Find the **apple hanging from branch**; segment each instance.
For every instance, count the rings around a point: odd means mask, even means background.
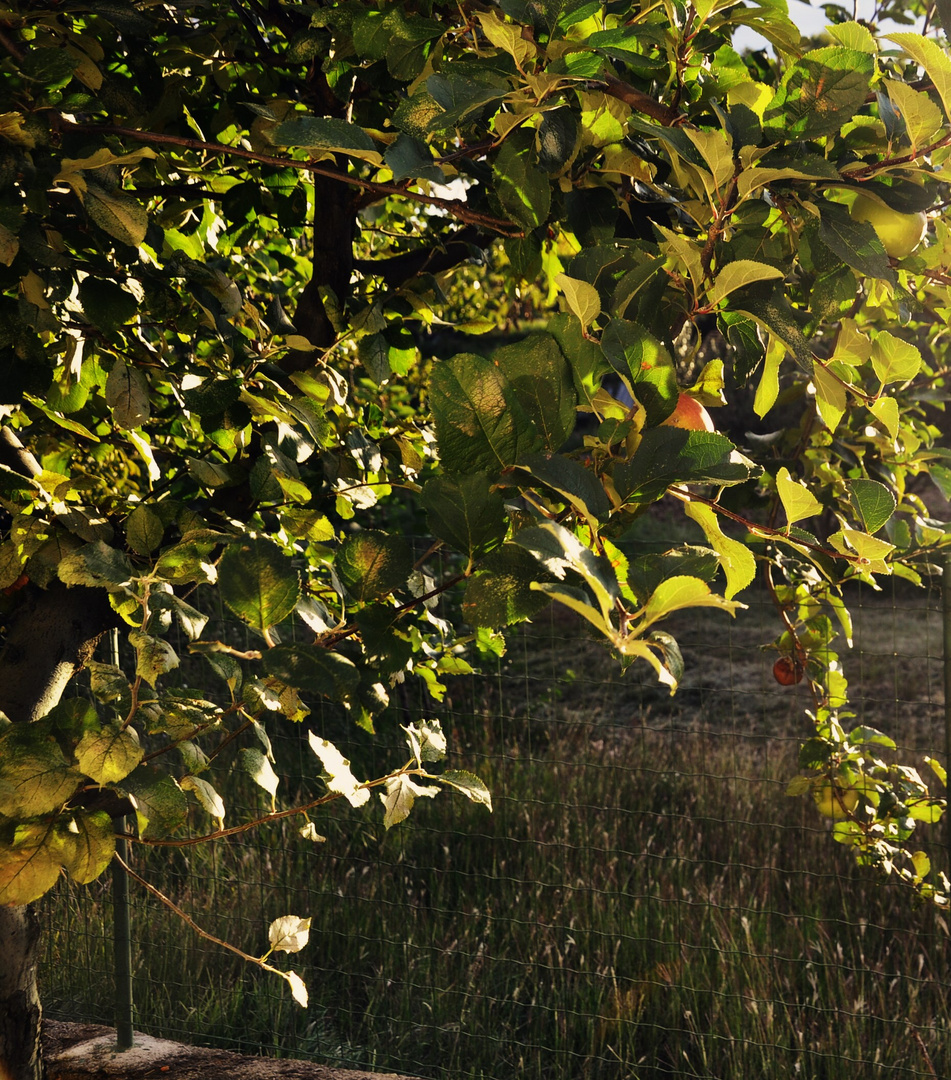
[[[887,254],[893,258],[900,259],[907,257],[916,249],[923,239],[927,230],[928,218],[924,212],[904,213],[893,209],[867,196],[860,194],[855,200],[850,212],[853,220],[870,224],[878,235]]]
[[[681,392],[678,398],[677,404],[672,414],[663,421],[661,426],[671,426],[689,430],[715,432],[716,428],[712,418],[704,406],[694,398],[688,394]]]

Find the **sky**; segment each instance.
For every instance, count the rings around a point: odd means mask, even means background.
[[[822,30],[828,23],[820,3],[811,4],[797,0],[788,0],[790,18],[804,35],[812,35]],[[834,0],[847,10],[855,10],[858,18],[868,18],[875,10],[877,0],[853,0]],[[760,48],[766,45],[765,40],[751,30],[744,29],[734,37],[734,46],[740,49],[747,48]],[[896,29],[910,30],[914,27],[904,26]],[[883,22],[882,27],[889,26]]]

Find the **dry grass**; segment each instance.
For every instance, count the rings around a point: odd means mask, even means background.
[[[951,1075],[947,924],[941,916],[855,870],[809,804],[783,795],[800,740],[807,735],[805,691],[771,682],[772,657],[757,646],[775,633],[770,610],[758,606],[735,624],[718,613],[693,613],[675,628],[689,665],[683,688],[672,700],[635,668],[622,677],[603,649],[560,615],[538,620],[516,639],[495,675],[456,683],[445,706],[420,703],[451,728],[454,766],[473,768],[489,782],[497,804],[493,816],[460,800],[437,799],[387,835],[376,813],[335,812],[319,825],[329,842],[317,848],[303,844],[290,828],[171,861],[151,860],[153,871],[200,922],[250,950],[261,950],[266,920],[289,911],[314,916],[313,944],[295,960],[311,987],[312,1008],[298,1011],[282,988],[196,942],[142,899],[136,913],[139,1025],[154,1033],[458,1080],[652,1080],[663,1077],[871,1080]],[[934,598],[921,594],[875,597],[867,593],[856,607],[856,646],[849,668],[861,721],[883,728],[911,751],[943,746],[939,614]],[[109,947],[97,925],[109,906],[104,888],[61,893],[48,907],[51,932],[46,988],[55,1016],[109,1020],[103,1001]],[[355,735],[347,752],[369,773],[386,759],[385,747]],[[313,769],[292,731],[279,751],[289,769]],[[338,720],[328,714],[313,720],[339,735]]]

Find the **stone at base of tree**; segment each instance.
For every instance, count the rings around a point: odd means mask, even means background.
[[[64,1023],[46,1020],[43,1024],[43,1050],[48,1080],[419,1080],[412,1077],[389,1073],[384,1074],[339,1068],[298,1060],[256,1057],[215,1049],[196,1047],[135,1033],[133,1048],[117,1053],[115,1029],[99,1025]]]

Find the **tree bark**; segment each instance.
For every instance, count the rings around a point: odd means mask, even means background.
[[[32,722],[47,714],[59,701],[69,681],[92,656],[100,637],[117,622],[103,591],[85,588],[70,588],[55,582],[48,590],[27,586],[8,622],[8,629],[0,656],[0,708],[12,722]],[[42,1080],[43,1070],[39,1047],[41,1008],[36,979],[40,923],[32,907],[0,907],[0,1080]]]
[[[41,1080],[43,1072],[39,1045],[41,1009],[36,979],[36,971],[39,936],[39,921],[32,907],[0,907],[0,1018],[0,1080]]]

